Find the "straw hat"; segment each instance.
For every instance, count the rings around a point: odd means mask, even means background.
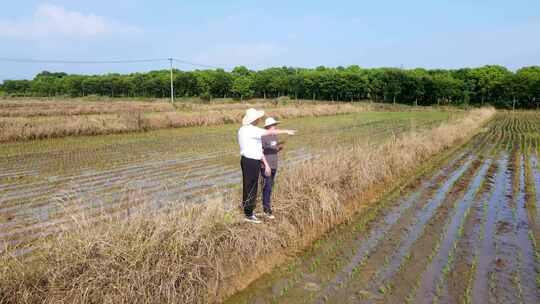
[[[250,109],[246,110],[246,113],[242,120],[242,124],[245,125],[250,124],[260,118],[264,116],[264,111],[259,111],[253,108],[248,108]]]
[[[276,121],[273,117],[269,117],[267,118],[266,118],[265,122],[264,127],[268,127],[280,123],[280,121]]]

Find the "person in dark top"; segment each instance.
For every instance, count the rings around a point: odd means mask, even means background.
[[[266,217],[270,219],[275,219],[274,215],[272,214],[271,201],[271,196],[278,165],[278,152],[281,151],[282,147],[278,142],[277,134],[270,134],[261,137],[262,143],[263,153],[267,163],[270,168],[270,173],[264,164],[262,164],[261,170],[263,178],[263,189],[262,194],[263,210]],[[279,122],[269,116],[265,121],[264,127],[268,130],[276,129],[276,127]]]

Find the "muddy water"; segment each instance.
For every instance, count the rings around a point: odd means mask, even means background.
[[[481,238],[482,243],[478,259],[478,263],[475,278],[476,278],[473,289],[473,303],[488,303],[494,300],[494,296],[491,289],[493,282],[495,259],[495,240],[497,217],[499,211],[501,202],[508,199],[505,195],[505,191],[509,182],[506,170],[507,160],[504,155],[498,162],[498,170],[495,178],[492,195],[487,205],[487,209],[483,235]]]
[[[416,241],[423,233],[427,223],[433,216],[444,200],[451,188],[469,167],[472,160],[470,160],[446,180],[442,186],[434,195],[425,208],[415,215],[416,222],[411,228],[407,229],[403,235],[398,249],[389,257],[387,265],[382,268],[371,282],[369,290],[373,293],[378,291],[383,292],[381,288],[387,284],[389,280],[393,277],[408,256],[411,248]]]
[[[536,223],[539,227],[540,225],[540,194],[537,193],[540,191],[540,166],[537,155],[531,155],[530,159],[531,169],[534,181],[534,186],[537,194],[536,197],[536,202],[535,215]]]
[[[439,303],[448,303],[453,302],[466,303],[471,297],[475,268],[471,265],[476,265],[478,259],[487,211],[487,206],[490,195],[492,183],[487,182],[496,169],[496,164],[492,161],[492,165],[489,169],[483,186],[474,202],[472,214],[465,224],[464,230],[462,236],[458,236],[459,240],[454,249],[456,253],[454,265],[448,275],[447,283],[442,285],[445,291],[439,298]]]
[[[519,156],[519,171],[515,173],[519,175],[519,181],[518,192],[515,198],[515,205],[514,220],[519,260],[519,267],[517,270],[519,274],[520,295],[523,303],[540,303],[540,293],[536,281],[538,274],[537,263],[535,255],[535,251],[531,242],[532,233],[530,229],[526,207],[525,192],[525,155]]]
[[[522,303],[521,284],[519,277],[519,264],[520,260],[518,244],[516,238],[516,211],[513,199],[513,171],[517,169],[512,166],[511,171],[508,167],[508,160],[504,156],[499,166],[507,168],[504,174],[504,183],[502,196],[498,197],[498,203],[499,207],[496,218],[495,237],[495,258],[492,262],[492,270],[491,293],[499,303]]]
[[[361,265],[377,246],[396,222],[400,219],[403,214],[413,206],[413,204],[417,204],[422,195],[428,187],[433,186],[433,182],[445,172],[441,169],[431,180],[423,182],[418,189],[417,189],[402,201],[402,202],[386,215],[382,222],[376,225],[370,233],[368,238],[359,242],[355,253],[345,268],[341,270],[328,286],[324,290],[320,297],[314,302],[318,303],[322,303],[324,298],[326,298],[347,281],[358,266]]]
[[[452,215],[446,229],[445,237],[441,244],[438,252],[424,274],[422,278],[421,288],[417,291],[417,295],[415,303],[432,303],[433,299],[436,295],[444,296],[443,294],[447,293],[446,289],[441,290],[439,286],[447,286],[443,284],[444,274],[444,269],[453,258],[456,242],[459,236],[461,228],[465,220],[474,201],[476,195],[491,163],[491,160],[486,160],[477,174],[474,178],[470,186],[465,194],[457,204],[457,208]]]
[[[501,113],[488,127],[488,132],[478,136],[464,150],[459,164],[452,166],[447,163],[432,174],[428,174],[406,193],[384,204],[385,212],[380,213],[359,237],[354,222],[329,235],[293,263],[294,267],[277,269],[230,299],[228,303],[540,303],[539,254],[532,240],[538,237],[532,226],[540,224],[540,170],[535,151],[530,145],[538,141],[526,137],[537,124],[529,123],[516,128],[516,118]],[[525,164],[530,164],[530,186],[526,186]],[[527,201],[528,191],[535,191],[535,200]],[[519,147],[527,150],[526,155],[515,149]],[[536,116],[526,116],[522,119],[536,119]]]

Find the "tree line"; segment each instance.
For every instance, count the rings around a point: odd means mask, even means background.
[[[253,71],[241,66],[235,68],[230,72],[221,69],[185,71],[173,70],[174,93],[176,97],[200,97],[204,99],[231,97],[240,99],[259,98],[276,98],[282,96],[298,99],[345,101],[371,100],[379,102],[404,103],[418,105],[478,105],[489,104],[500,107],[537,108],[540,102],[540,66],[524,67],[514,72],[497,65],[449,70],[435,69],[362,68],[353,66],[332,68],[322,66],[313,69],[285,67]],[[15,96],[33,96],[37,97],[58,96],[78,97],[92,95],[116,97],[132,97],[165,98],[170,96],[170,77],[169,70],[158,70],[144,73],[91,75],[79,75],[45,71],[38,74],[31,80],[5,80],[0,86],[0,94]]]

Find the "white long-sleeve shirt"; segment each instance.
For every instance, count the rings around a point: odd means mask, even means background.
[[[265,133],[265,129],[260,128],[250,124],[248,125],[243,125],[238,131],[238,140],[240,148],[240,154],[245,157],[252,159],[261,160],[263,155],[262,143],[261,138]]]

